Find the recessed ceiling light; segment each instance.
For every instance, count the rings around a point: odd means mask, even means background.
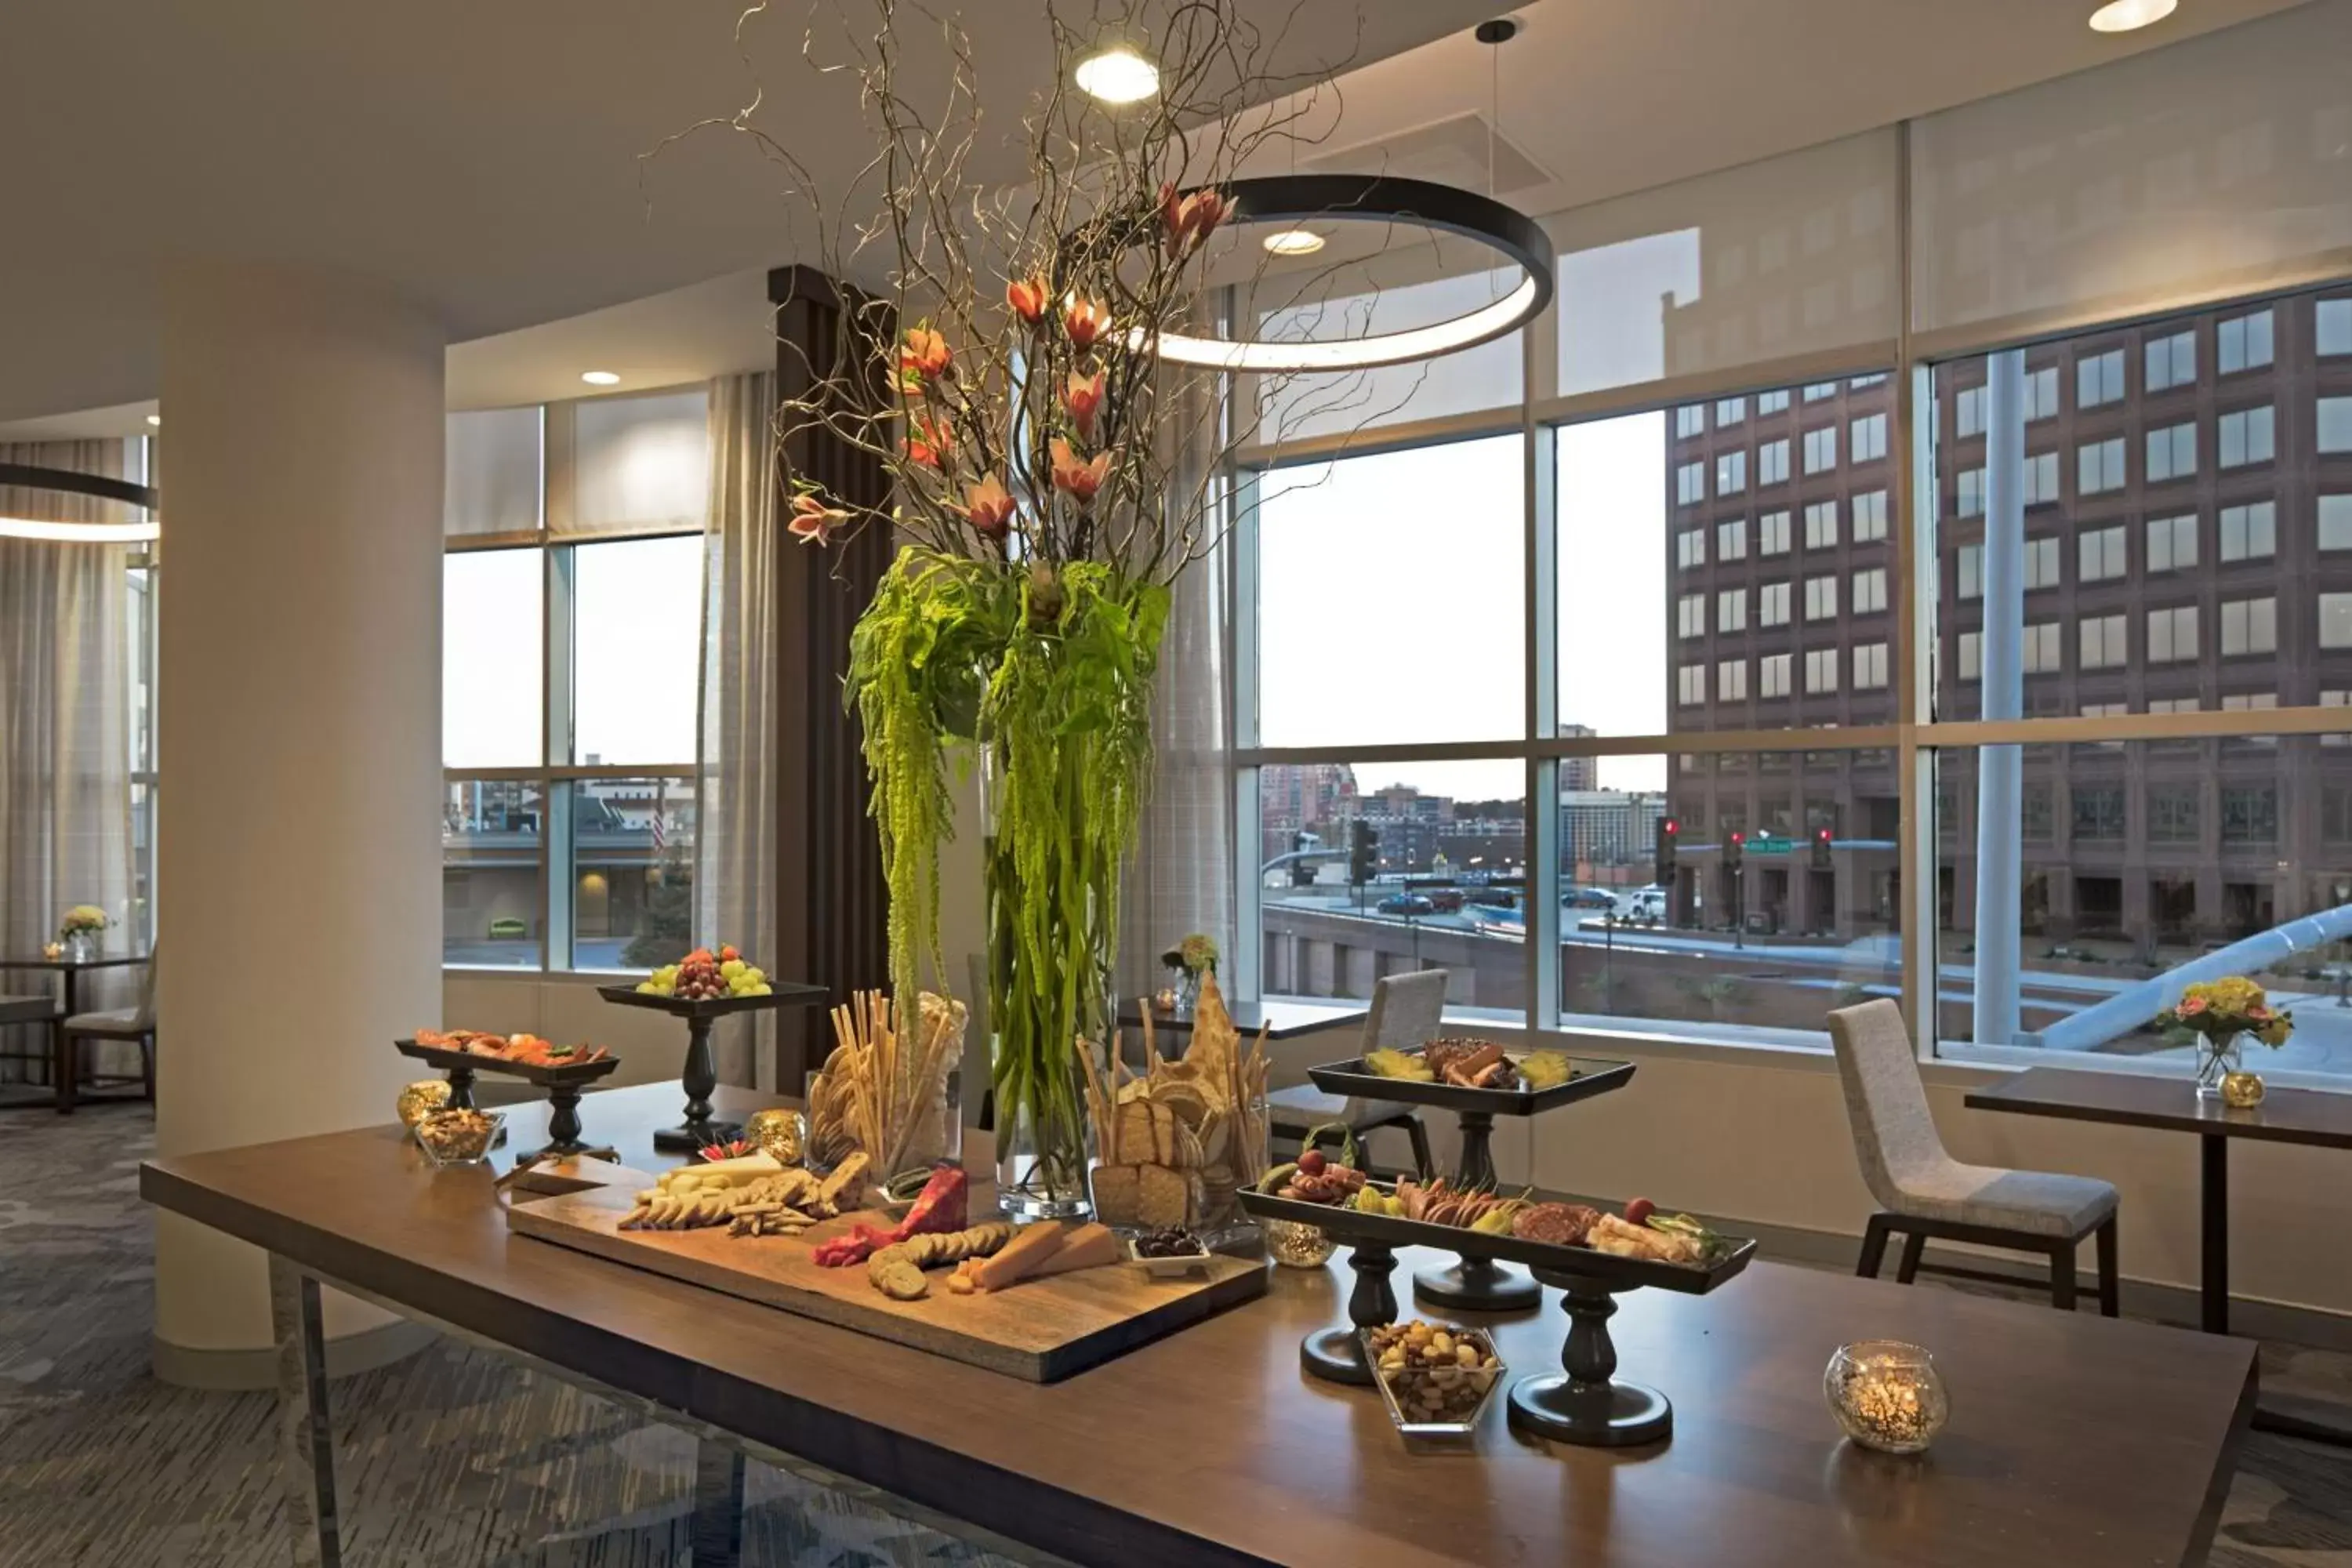
[[[1101,101],[1115,104],[1131,103],[1152,96],[1159,90],[1160,79],[1158,68],[1133,50],[1123,47],[1109,49],[1084,59],[1076,67],[1075,79],[1079,88]]]
[[[2095,31],[2105,33],[2122,33],[2146,26],[2170,16],[2177,8],[2179,0],[2111,0],[2095,10],[2089,19],[2089,26]]]
[[[145,416],[145,422],[151,426],[160,426],[161,421],[160,415],[152,414]]]
[[[1262,242],[1264,250],[1277,256],[1301,256],[1313,254],[1323,248],[1326,242],[1322,237],[1309,230],[1296,228],[1278,231],[1266,236]]]
[[[589,384],[602,386],[617,384],[621,378],[617,373],[602,370],[590,370],[582,374],[581,380]]]

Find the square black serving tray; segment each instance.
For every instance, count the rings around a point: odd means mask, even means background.
[[[638,992],[633,983],[598,986],[598,994],[610,1003],[650,1008],[688,1019],[708,1019],[733,1014],[791,1005],[801,1005],[822,1000],[828,993],[821,986],[793,982],[771,982],[772,991],[767,994],[693,999]]]
[[[1567,1081],[1542,1089],[1484,1089],[1391,1077],[1372,1072],[1360,1058],[1310,1068],[1307,1074],[1317,1088],[1327,1093],[1360,1099],[1421,1104],[1462,1112],[1513,1116],[1528,1116],[1625,1087],[1636,1070],[1633,1062],[1571,1058],[1572,1075]]]
[[[462,1051],[425,1046],[410,1037],[394,1041],[398,1052],[445,1071],[462,1073],[488,1072],[517,1077],[543,1088],[575,1087],[606,1077],[620,1066],[620,1058],[610,1054],[594,1060],[550,1065],[526,1063]]]

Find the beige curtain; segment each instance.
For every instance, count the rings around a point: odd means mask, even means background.
[[[774,377],[771,372],[719,377],[710,383],[709,407],[710,472],[699,778],[698,782],[698,941],[732,942],[758,962],[773,964],[778,944],[775,878],[778,855],[774,661],[776,657],[779,527],[774,462]],[[757,1012],[723,1022],[714,1038],[719,1079],[725,1083],[798,1093],[800,1085],[774,1085],[774,1014]]]
[[[80,902],[99,905],[119,922],[109,946],[128,942],[131,896],[126,552],[123,546],[0,538],[0,952],[34,952],[53,937],[65,909]],[[0,461],[121,477],[123,447],[120,440],[0,445]],[[121,509],[110,502],[44,490],[0,488],[0,515],[58,521],[120,521]],[[84,1006],[111,1005],[129,999],[124,984],[84,987]],[[0,994],[32,994],[42,980],[24,972],[0,972]],[[0,1061],[0,1081],[24,1081],[23,1063]]]
[[[1230,505],[1223,479],[1213,474],[1223,424],[1209,401],[1215,390],[1204,380],[1194,384],[1192,396],[1165,410],[1169,438],[1190,444],[1175,468],[1175,504],[1190,505],[1201,477],[1211,478],[1204,516],[1173,521],[1194,531],[1208,551],[1178,578],[1161,652],[1154,703],[1155,778],[1122,900],[1120,982],[1125,994],[1145,996],[1165,983],[1158,957],[1188,933],[1205,932],[1228,954],[1234,941],[1235,872],[1232,773],[1233,727],[1228,665],[1231,626],[1228,546],[1223,538]]]

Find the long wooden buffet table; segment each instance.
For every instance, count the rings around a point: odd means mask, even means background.
[[[387,1126],[147,1163],[144,1196],[272,1254],[294,1493],[318,1533],[297,1543],[298,1559],[336,1561],[335,1503],[315,1309],[320,1280],[507,1350],[705,1435],[696,1561],[725,1560],[742,1472],[721,1445],[793,1455],[995,1534],[1084,1563],[1479,1564],[1674,1564],[2152,1565],[2203,1561],[2254,1392],[2251,1343],[1761,1262],[1706,1299],[1634,1292],[1611,1326],[1627,1373],[1666,1392],[1677,1413],[1672,1440],[1650,1449],[1575,1449],[1516,1436],[1493,1400],[1473,1455],[1408,1453],[1376,1395],[1302,1376],[1301,1337],[1344,1319],[1349,1270],[1276,1271],[1269,1294],[1059,1384],[1034,1385],[509,1233],[487,1169],[436,1172]],[[1845,1447],[1822,1401],[1822,1365],[1841,1341],[1905,1338],[1931,1348],[1951,1388],[1952,1422],[1924,1459],[1898,1460]],[[656,1165],[649,1135],[676,1111],[679,1087],[663,1083],[591,1096],[583,1106],[590,1131],[634,1165]],[[1545,1310],[1499,1320],[1497,1345],[1515,1375],[1556,1368],[1566,1321],[1549,1289]],[[535,1146],[537,1106],[509,1112],[510,1146]],[[722,1090],[719,1110],[740,1115],[763,1101]]]

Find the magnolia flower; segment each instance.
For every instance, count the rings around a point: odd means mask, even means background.
[[[1112,457],[1108,451],[1097,455],[1089,461],[1082,461],[1076,457],[1066,441],[1055,437],[1050,443],[1052,479],[1055,485],[1082,503],[1090,501],[1108,477]]]
[[[899,355],[901,369],[924,381],[935,379],[948,370],[952,356],[943,336],[933,329],[919,326],[908,331]]]
[[[909,420],[908,431],[905,440],[905,455],[910,462],[935,469],[941,468],[951,445],[951,432],[944,423],[916,416]]]
[[[1202,189],[1181,195],[1173,184],[1163,184],[1160,189],[1160,208],[1170,252],[1180,255],[1194,245],[1205,240],[1230,212],[1230,200],[1215,189]]]
[[[1067,375],[1063,400],[1066,407],[1080,435],[1091,442],[1093,437],[1095,421],[1104,398],[1106,390],[1106,376],[1099,369],[1090,376],[1082,376],[1074,372]]]
[[[803,544],[828,545],[833,532],[847,521],[848,513],[844,510],[827,507],[815,492],[803,492],[794,496],[792,502],[792,515],[787,523],[787,531]]]
[[[1044,279],[1034,276],[1007,282],[1006,296],[1008,306],[1026,323],[1034,326],[1044,318],[1048,306],[1048,288]]]
[[[962,516],[975,530],[992,539],[1002,539],[1009,530],[1010,521],[1014,510],[1014,500],[992,472],[969,489]]]
[[[2180,1016],[2190,1016],[2200,1014],[2206,1010],[2208,1004],[2202,996],[2189,995],[2184,997],[2176,1010]]]
[[[1110,315],[1106,306],[1075,296],[1065,304],[1064,325],[1066,333],[1073,344],[1080,350],[1089,349],[1110,327]]]

